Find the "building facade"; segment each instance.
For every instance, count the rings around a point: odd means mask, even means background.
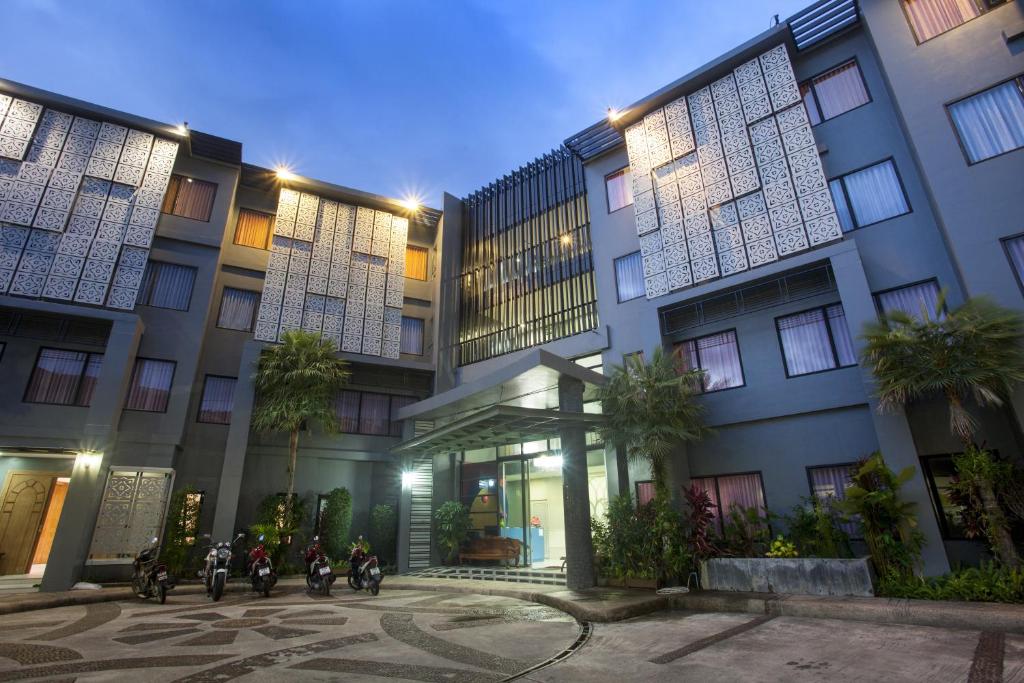
[[[224,537],[252,522],[262,500],[283,490],[287,440],[251,431],[252,371],[261,349],[288,329],[305,328],[334,341],[353,369],[352,385],[337,398],[341,435],[302,435],[296,489],[307,502],[311,529],[321,496],[341,485],[353,493],[354,533],[366,530],[375,504],[399,508],[398,562],[403,569],[437,564],[431,512],[448,499],[470,506],[476,536],[515,540],[522,560],[536,566],[569,566],[570,584],[587,585],[578,543],[612,494],[648,495],[648,475],[596,438],[602,370],[660,345],[706,373],[701,398],[715,436],[681,448],[673,463],[673,487],[705,486],[723,512],[733,503],[785,512],[811,495],[841,495],[852,463],[879,449],[893,468],[916,467],[906,495],[918,505],[928,574],[979,558],[981,545],[965,539],[944,490],[957,444],[940,401],[882,414],[873,396],[870,374],[858,364],[861,327],[888,309],[936,313],[979,295],[1021,310],[1024,263],[1024,13],[1019,2],[928,0],[832,0],[815,5],[566,140],[566,145],[461,199],[446,194],[439,209],[408,210],[400,201],[243,164],[242,144],[0,81],[0,441],[2,574],[44,570],[44,589],[122,574],[132,553],[162,530],[171,492],[193,486],[200,511],[196,530]],[[987,446],[1019,460],[1022,394],[1003,411],[977,411]]]

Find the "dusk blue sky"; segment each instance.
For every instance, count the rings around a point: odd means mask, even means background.
[[[462,196],[552,148],[598,119],[607,107],[627,105],[768,28],[773,14],[786,18],[811,0],[742,0],[730,3],[579,0],[288,1],[236,0],[3,0],[8,23],[0,49],[0,76],[164,122],[188,121],[192,128],[242,141],[245,161],[267,166],[285,162],[300,174],[397,198],[414,192],[436,207],[444,190]]]

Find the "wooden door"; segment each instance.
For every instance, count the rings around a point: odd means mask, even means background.
[[[57,480],[53,488],[36,545],[31,565],[46,565],[57,528],[69,485],[67,481]]]
[[[0,569],[0,575],[27,573],[29,567],[50,489],[55,478],[52,474],[12,472],[8,474],[0,504]]]

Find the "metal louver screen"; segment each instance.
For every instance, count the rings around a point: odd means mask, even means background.
[[[424,568],[430,566],[432,531],[432,458],[428,456],[416,456],[412,464],[413,480],[411,484],[411,501],[409,563],[409,568]]]

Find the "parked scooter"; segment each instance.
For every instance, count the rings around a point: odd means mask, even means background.
[[[248,568],[252,586],[254,592],[260,593],[269,598],[271,590],[277,582],[277,574],[265,549],[265,535],[259,534],[257,541],[257,545],[250,550],[248,557],[249,561]]]
[[[149,545],[138,553],[133,562],[133,571],[132,584],[134,592],[141,598],[146,599],[156,596],[161,604],[165,603],[168,590],[172,587],[166,565],[158,562],[158,537],[153,537]]]
[[[245,534],[239,534],[230,542],[215,543],[211,541],[206,559],[206,563],[203,571],[200,575],[204,580],[208,596],[217,602],[222,596],[225,588],[232,557],[232,547],[234,543],[243,538]],[[211,536],[206,533],[203,537],[209,540]]]
[[[307,548],[305,553],[306,579],[308,590],[318,592],[325,596],[330,595],[330,587],[336,579],[328,560],[319,542],[319,536],[314,536],[311,543]]]
[[[365,589],[375,596],[379,594],[382,577],[377,557],[366,552],[362,536],[353,544],[350,560],[350,572],[348,578],[348,583],[352,589],[357,591]]]

